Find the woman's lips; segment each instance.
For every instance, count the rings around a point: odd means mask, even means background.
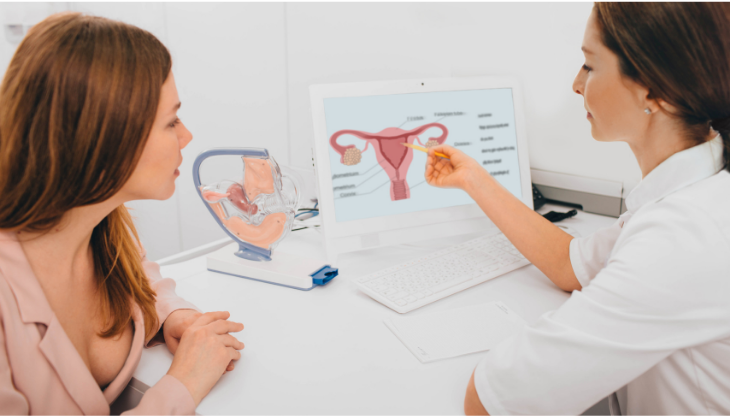
[[[179,174],[180,176],[180,173],[178,169],[177,168],[174,172],[174,175],[178,176]]]
[[[587,112],[587,118],[590,119],[592,118],[592,116],[590,112]]]

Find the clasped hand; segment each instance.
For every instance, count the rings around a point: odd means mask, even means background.
[[[190,392],[197,406],[200,402],[225,372],[234,369],[233,361],[240,359],[241,355],[239,351],[244,348],[244,344],[228,333],[240,332],[244,328],[243,324],[226,320],[231,316],[228,312],[222,311],[202,314],[194,310],[176,310],[168,316],[163,327],[164,338],[169,350],[174,354],[173,361],[168,373],[183,383]]]

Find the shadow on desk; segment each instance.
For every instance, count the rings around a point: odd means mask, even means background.
[[[148,388],[150,387],[134,378],[132,378],[129,384],[115,402],[110,405],[110,415],[119,415],[123,412],[131,409],[137,406],[141,400],[142,397]],[[607,397],[583,413],[584,416],[599,416],[610,415]]]

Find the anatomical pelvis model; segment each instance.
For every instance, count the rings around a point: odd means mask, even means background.
[[[282,175],[278,165],[266,150],[250,149],[239,149],[238,151],[251,151],[248,155],[242,156],[243,166],[243,178],[234,180],[224,180],[208,185],[198,185],[200,194],[217,218],[220,225],[226,229],[230,235],[240,242],[246,242],[240,247],[244,254],[236,253],[241,257],[252,259],[244,248],[253,249],[255,260],[267,260],[259,258],[258,253],[263,252],[265,258],[290,232],[299,201],[298,185],[292,179]],[[261,151],[265,152],[265,157],[258,155]],[[264,251],[256,251],[257,247]]]
[[[406,181],[406,175],[413,157],[413,150],[402,145],[402,143],[412,144],[416,141],[427,148],[442,144],[448,136],[448,129],[440,123],[428,123],[411,130],[405,130],[395,127],[389,127],[377,133],[370,133],[354,130],[341,130],[334,133],[330,139],[330,144],[341,156],[341,163],[349,166],[358,164],[361,159],[361,154],[366,151],[371,143],[375,150],[378,162],[389,176],[391,180],[390,194],[393,201],[406,199],[410,198],[410,189]],[[354,145],[340,146],[336,140],[343,135],[352,135],[367,141],[365,148],[361,151]],[[424,145],[419,138],[420,134],[432,127],[440,128],[442,134],[437,137],[431,137]]]

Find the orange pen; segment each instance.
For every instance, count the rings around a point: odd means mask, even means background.
[[[428,153],[428,149],[424,147],[412,144],[406,143],[402,143],[404,146],[417,150],[427,153]],[[445,159],[451,159],[446,155],[444,154],[439,152],[435,152],[435,155]]]

